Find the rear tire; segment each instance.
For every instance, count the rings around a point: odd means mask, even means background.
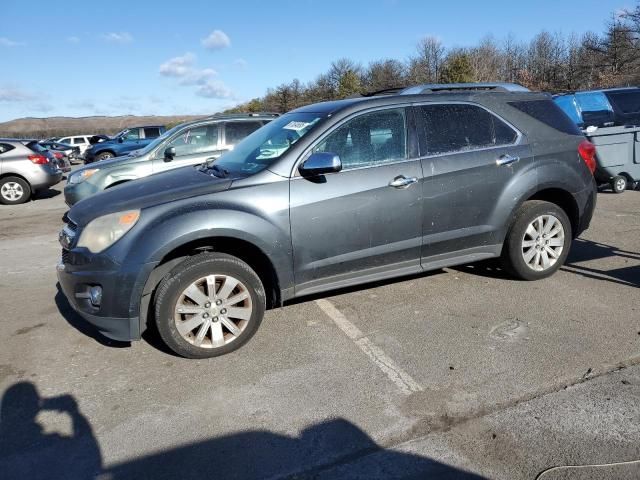
[[[266,306],[264,288],[259,277],[246,263],[235,257],[219,253],[203,253],[186,260],[175,267],[162,281],[155,294],[155,322],[161,338],[170,349],[179,355],[188,358],[209,358],[229,353],[243,346],[256,332],[263,318]]]
[[[567,215],[560,207],[550,202],[536,200],[525,202],[517,212],[513,223],[508,233],[503,247],[502,262],[504,269],[516,278],[529,281],[547,278],[556,272],[564,263],[568,255],[572,239],[572,231],[571,224]]]
[[[622,175],[618,175],[618,176],[613,177],[611,181],[611,187],[614,192],[615,193],[619,194],[624,192],[627,188],[628,184],[627,178],[626,177]]]
[[[28,201],[33,193],[28,182],[18,177],[10,176],[0,179],[0,203],[7,205],[12,205],[24,203]]]

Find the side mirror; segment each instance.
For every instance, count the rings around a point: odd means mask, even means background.
[[[124,138],[125,137],[122,136],[118,137],[118,141],[119,143],[123,143],[124,142]]]
[[[299,171],[302,176],[307,177],[322,175],[330,173],[336,173],[342,170],[342,164],[339,156],[336,154],[328,152],[317,152],[310,155],[299,167]]]
[[[173,160],[174,159],[176,155],[176,151],[175,147],[169,147],[165,149],[164,154],[164,160],[165,162],[169,162]]]

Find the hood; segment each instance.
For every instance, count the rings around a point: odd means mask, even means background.
[[[219,178],[200,171],[191,165],[126,183],[87,198],[74,205],[68,213],[69,218],[80,226],[84,226],[92,220],[100,216],[116,212],[135,209],[140,209],[187,198],[227,190],[233,181],[233,176],[226,178]]]
[[[102,142],[110,140],[112,138],[106,135],[95,135],[89,138],[89,143],[92,145]]]

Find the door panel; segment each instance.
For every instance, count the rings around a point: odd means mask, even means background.
[[[322,285],[349,281],[367,273],[376,274],[400,270],[420,271],[421,224],[422,202],[421,195],[422,169],[419,160],[409,162],[352,170],[324,176],[322,181],[299,178],[292,179],[290,189],[290,212],[297,294],[320,290]],[[388,184],[400,175],[418,179],[417,183],[404,188],[394,188]]]

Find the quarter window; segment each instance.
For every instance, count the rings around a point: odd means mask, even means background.
[[[390,109],[362,115],[350,120],[333,132],[318,145],[314,148],[313,152],[329,152],[339,155],[344,168],[355,168],[392,162],[407,159],[406,142],[406,128],[405,109]]]
[[[8,144],[0,143],[0,154],[6,153],[14,148],[13,146]]]
[[[211,151],[217,149],[217,125],[206,125],[195,127],[183,131],[167,145],[176,149],[176,155],[179,156]]]
[[[242,122],[228,122],[225,126],[225,142],[228,146],[236,144],[250,134],[262,126],[262,122],[248,121]]]
[[[438,104],[421,106],[419,110],[424,124],[428,155],[458,152],[511,144],[517,140],[517,132],[497,117],[484,109],[477,106],[465,104]]]

